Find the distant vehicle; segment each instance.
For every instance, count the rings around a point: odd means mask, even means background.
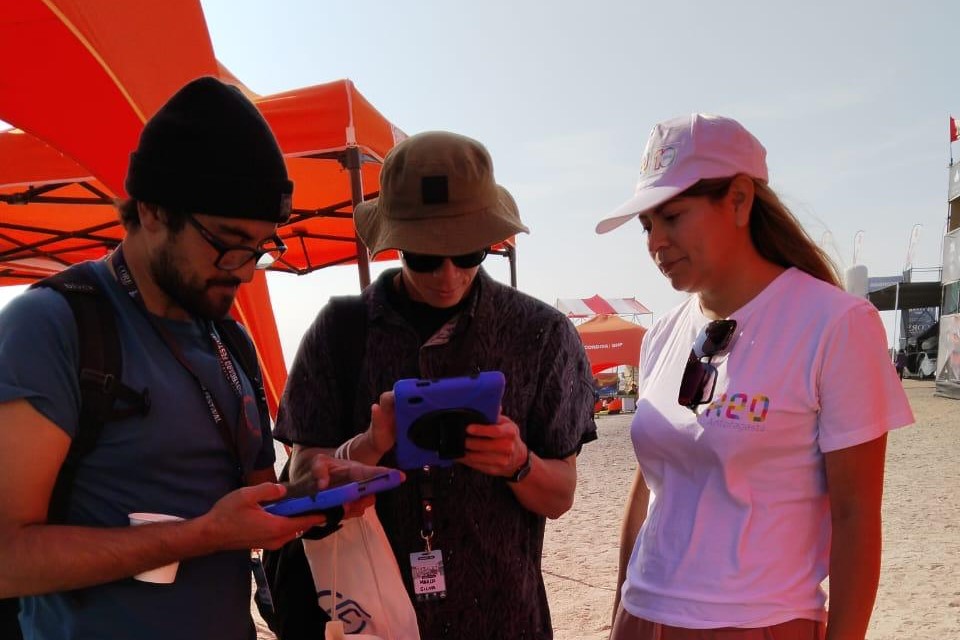
[[[917,358],[917,369],[913,376],[922,379],[934,379],[937,368],[937,355],[936,351],[930,352],[921,351]]]
[[[932,379],[936,376],[937,365],[938,339],[936,335],[920,342],[919,348],[915,339],[908,340],[906,347],[907,361],[904,376],[919,379]]]

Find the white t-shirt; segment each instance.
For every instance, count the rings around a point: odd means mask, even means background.
[[[870,441],[892,429],[912,423],[913,416],[900,381],[887,354],[885,332],[875,307],[797,269],[789,269],[731,317],[739,323],[728,354],[711,359],[719,371],[713,402],[693,412],[676,401],[687,357],[698,333],[708,323],[695,296],[656,323],[645,335],[641,354],[639,395],[631,432],[636,455],[652,495],[648,513],[633,550],[622,592],[623,608],[636,617],[686,628],[759,627],[799,618],[825,620],[825,595],[819,585],[827,575],[831,527],[823,454]]]

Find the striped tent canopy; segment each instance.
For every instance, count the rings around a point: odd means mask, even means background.
[[[649,314],[653,313],[634,298],[605,298],[599,295],[588,298],[568,298],[558,299],[555,306],[566,315],[571,318],[581,318],[599,315],[624,315],[631,316]]]

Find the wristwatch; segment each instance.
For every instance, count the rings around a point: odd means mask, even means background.
[[[513,474],[513,475],[507,478],[508,482],[516,483],[522,481],[530,472],[532,467],[531,452],[528,447],[527,455],[523,463]]]

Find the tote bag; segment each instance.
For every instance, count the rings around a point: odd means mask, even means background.
[[[337,532],[319,540],[303,540],[304,549],[313,577],[320,607],[330,614],[333,626],[327,625],[331,637],[338,638],[337,622],[341,623],[348,638],[378,638],[382,640],[420,640],[415,612],[402,580],[399,567],[374,508],[368,508],[361,517],[345,519]]]

